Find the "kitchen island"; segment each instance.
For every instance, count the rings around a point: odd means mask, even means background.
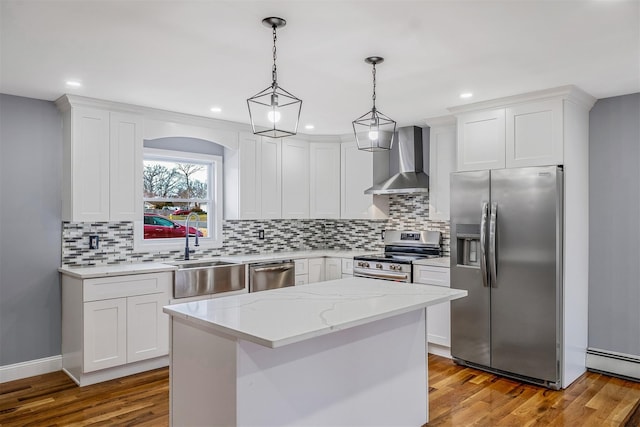
[[[168,306],[163,309],[172,318],[171,351],[171,424],[175,426],[202,425],[395,425],[423,425],[428,419],[427,384],[426,307],[465,296],[467,292],[440,287],[409,284],[362,278],[349,278],[339,280]]]

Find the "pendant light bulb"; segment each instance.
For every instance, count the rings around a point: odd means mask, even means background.
[[[276,123],[280,121],[281,117],[281,112],[272,110],[268,112],[267,116],[268,120],[272,123]]]

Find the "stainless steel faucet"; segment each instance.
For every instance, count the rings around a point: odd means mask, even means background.
[[[198,215],[194,212],[190,212],[187,217],[186,219],[185,228],[186,226],[185,235],[185,247],[184,260],[190,260],[189,243],[189,223],[191,216],[195,216],[196,218],[196,222],[200,221]],[[194,246],[197,247],[199,246],[199,241],[198,237],[197,228],[196,229],[195,238],[195,242]]]

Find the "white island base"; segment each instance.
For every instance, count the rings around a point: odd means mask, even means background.
[[[176,426],[363,426],[420,426],[428,421],[426,321],[425,306],[464,296],[464,292],[423,285],[401,285],[384,281],[354,278],[297,287],[199,302],[189,307],[185,304],[166,307],[165,311],[172,315],[171,372],[171,425]],[[264,322],[255,322],[270,311]],[[270,335],[276,328],[279,334]]]

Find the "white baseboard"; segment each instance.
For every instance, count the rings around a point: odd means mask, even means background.
[[[603,372],[634,379],[640,381],[640,356],[624,354],[605,350],[589,348],[587,351],[586,365],[587,369],[590,369]]]
[[[43,358],[4,366],[0,366],[0,383],[2,383],[15,380],[62,370],[62,356],[60,355]]]
[[[450,359],[452,358],[451,354],[451,350],[450,347],[440,345],[432,343],[428,343],[428,353],[443,357]]]

